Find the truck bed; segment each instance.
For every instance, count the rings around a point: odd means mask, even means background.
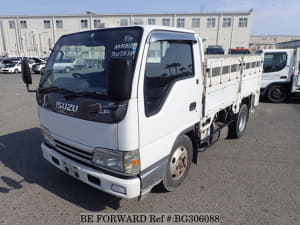
[[[238,56],[227,55],[223,56],[210,56],[206,57],[203,67],[204,82],[203,97],[202,101],[203,103],[203,111],[202,120],[205,121],[209,118],[213,118],[216,113],[223,109],[227,108],[228,106],[237,104],[243,98],[251,95],[255,95],[255,100],[254,105],[257,105],[259,101],[260,84],[263,67],[262,66],[262,57],[258,55],[248,55]],[[206,129],[206,127],[202,127],[202,129]]]

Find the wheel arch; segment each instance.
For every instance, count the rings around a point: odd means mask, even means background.
[[[188,137],[189,137],[192,143],[193,148],[193,152],[192,163],[197,163],[198,153],[199,142],[199,138],[197,134],[198,130],[198,124],[195,124],[185,129],[177,135],[177,136],[175,140],[179,139],[177,138],[184,135]]]
[[[264,89],[263,97],[264,96],[265,98],[268,92],[268,89],[272,86],[278,85],[283,86],[285,86],[288,90],[291,86],[291,82],[275,82],[268,84]]]

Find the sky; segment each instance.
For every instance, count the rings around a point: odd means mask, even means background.
[[[193,12],[248,11],[253,8],[253,21],[251,35],[300,35],[300,31],[298,22],[300,19],[300,0],[146,0],[69,0],[13,0],[12,2],[5,0],[0,0],[0,16],[7,15],[56,15],[85,14],[87,10],[99,14],[124,13],[142,13]]]

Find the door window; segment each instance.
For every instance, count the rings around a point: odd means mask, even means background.
[[[274,52],[272,53],[265,53],[264,58],[264,63],[263,67],[264,69],[264,73],[267,73],[281,71],[286,66],[287,62],[287,54],[284,52]]]
[[[149,116],[156,114],[162,106],[168,94],[175,82],[193,76],[194,72],[193,62],[192,47],[192,42],[188,41],[157,41],[150,44],[146,62],[144,90],[145,100],[145,107],[146,115]]]

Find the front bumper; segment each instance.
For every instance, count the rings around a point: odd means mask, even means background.
[[[1,73],[14,73],[14,71],[12,70],[0,70]]]
[[[96,188],[102,191],[106,192],[115,196],[128,199],[133,198],[140,196],[141,192],[141,185],[140,178],[124,179],[119,178],[109,175],[105,174],[101,172],[85,166],[74,161],[66,157],[50,148],[43,143],[41,146],[43,154],[43,157],[56,167],[68,174],[82,181],[87,184]],[[126,193],[120,193],[116,191],[116,187],[123,187]],[[70,170],[70,165],[72,168],[72,173]]]

